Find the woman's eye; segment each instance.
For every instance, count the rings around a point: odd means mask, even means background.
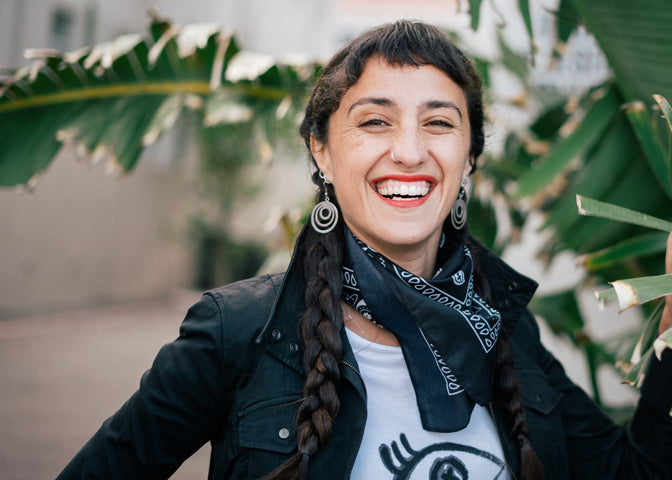
[[[454,125],[450,122],[446,120],[437,119],[429,122],[428,121],[428,126],[432,127],[445,128],[452,128],[453,126]]]
[[[364,122],[359,126],[364,127],[378,127],[385,126],[386,124],[383,120],[379,119],[372,119]]]

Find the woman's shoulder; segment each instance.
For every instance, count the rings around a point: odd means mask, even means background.
[[[250,310],[252,307],[263,308],[266,304],[270,310],[274,300],[278,293],[284,277],[285,273],[278,273],[274,274],[267,274],[238,281],[209,290],[204,292],[204,296],[209,296],[221,307],[225,307],[228,309],[243,309]]]
[[[256,319],[267,320],[280,290],[285,273],[267,274],[238,281],[222,286],[204,292],[202,301],[208,301],[212,303],[222,318],[227,322],[250,322]]]
[[[239,281],[209,290],[204,292],[200,300],[190,307],[180,329],[182,336],[191,336],[208,333],[222,342],[246,342],[259,333],[269,318],[282,284],[284,273],[278,273],[259,276]]]

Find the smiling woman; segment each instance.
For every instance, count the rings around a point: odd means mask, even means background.
[[[464,221],[466,194],[464,185],[484,147],[481,82],[469,60],[436,28],[421,22],[401,21],[371,30],[344,46],[325,67],[311,95],[300,130],[314,166],[320,201],[298,240],[288,272],[246,280],[208,292],[188,313],[177,340],[163,347],[137,392],[92,438],[58,478],[165,478],[206,441],[212,444],[210,479],[415,479],[670,478],[672,433],[672,352],[668,349],[651,361],[637,412],[627,430],[612,423],[584,393],[567,378],[561,366],[541,344],[535,320],[526,307],[537,285],[512,269],[468,234]],[[665,310],[668,326],[672,309]]]
[[[380,57],[373,57],[367,61],[360,79],[344,95],[337,110],[331,116],[326,144],[318,142],[315,136],[311,137],[311,150],[319,168],[332,183],[346,224],[355,236],[371,247],[386,254],[389,259],[420,276],[432,277],[442,226],[456,199],[461,185],[470,170],[470,133],[465,95],[460,87],[444,73],[434,66],[393,66]]]

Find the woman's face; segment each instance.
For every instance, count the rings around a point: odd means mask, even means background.
[[[319,144],[314,138],[310,144],[317,164],[333,185],[346,224],[358,238],[401,265],[424,258],[432,270],[443,223],[449,213],[458,194],[461,182],[469,170],[470,131],[466,99],[462,89],[440,70],[432,66],[392,66],[377,57],[369,59],[358,82],[346,91],[337,110],[330,116],[327,144]]]

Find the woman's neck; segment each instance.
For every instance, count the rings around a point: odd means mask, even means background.
[[[416,251],[394,252],[389,252],[381,251],[380,253],[400,267],[414,274],[423,278],[430,278],[435,274],[438,244],[434,249],[424,249]]]
[[[407,244],[401,245],[381,242],[377,242],[372,239],[357,237],[361,241],[397,265],[405,270],[423,278],[431,278],[435,273],[438,249],[441,232],[416,244]]]

